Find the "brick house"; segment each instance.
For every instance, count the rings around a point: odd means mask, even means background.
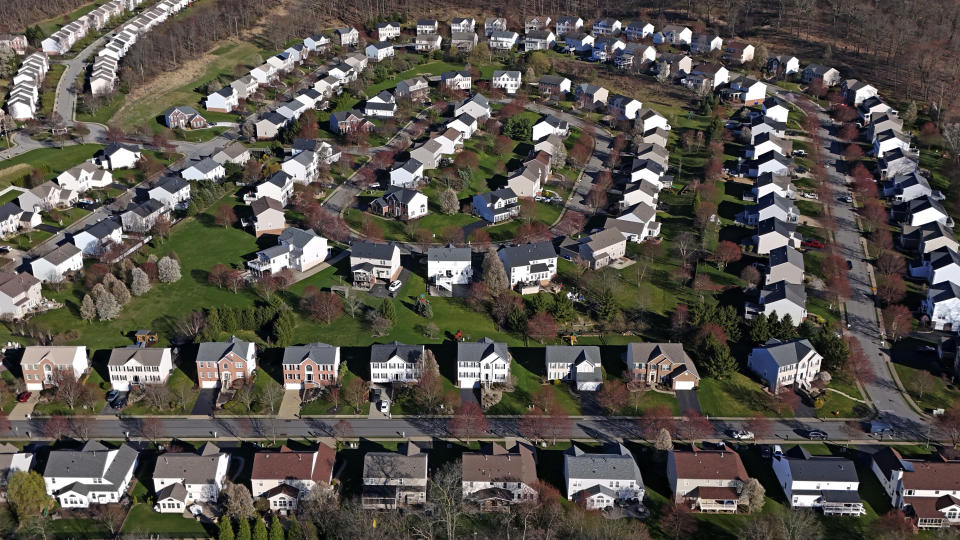
[[[298,390],[335,385],[339,377],[340,348],[322,343],[314,343],[306,345],[286,347],[282,361],[284,386],[287,390]]]
[[[200,388],[209,388],[228,387],[235,381],[249,379],[256,367],[257,350],[253,343],[240,340],[234,337],[224,342],[203,342],[198,347],[196,361],[197,376]]]

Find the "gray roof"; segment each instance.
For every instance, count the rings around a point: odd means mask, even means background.
[[[769,263],[771,268],[785,264],[798,268],[803,271],[805,267],[802,254],[797,250],[788,246],[781,246],[770,251],[769,258]]]
[[[755,207],[758,210],[767,208],[771,206],[775,206],[788,213],[796,213],[796,207],[792,201],[774,192],[771,192],[759,198]]]
[[[934,304],[939,302],[956,298],[960,298],[960,286],[950,281],[944,281],[930,286],[928,293],[930,298]]]
[[[135,153],[140,152],[140,148],[136,145],[120,143],[111,143],[105,147],[102,154],[108,157],[112,155],[122,149],[130,151]]]
[[[141,217],[147,217],[163,210],[164,206],[160,202],[153,199],[150,199],[128,210]]]
[[[506,76],[510,78],[519,79],[522,77],[520,71],[514,70],[495,70],[493,73],[493,77],[496,78],[502,76]]]
[[[496,342],[486,337],[476,342],[458,342],[457,347],[457,361],[479,362],[490,355],[495,354],[501,359],[509,362],[509,356],[507,344],[500,342]]]
[[[575,444],[564,452],[565,465],[569,478],[577,478],[635,480],[639,486],[643,486],[642,476],[634,458],[628,449],[621,444],[609,444],[604,447],[602,453],[586,453]]]
[[[386,244],[366,242],[355,242],[351,247],[351,257],[375,259],[391,259],[398,249],[396,245],[387,243]]]
[[[427,255],[428,261],[472,261],[472,250],[468,247],[456,247],[452,245],[442,247],[432,247],[428,249]]]
[[[496,190],[476,195],[480,197],[489,205],[493,205],[497,201],[503,199],[517,199],[518,197],[512,188],[507,187]]]
[[[408,363],[415,363],[423,354],[425,349],[423,345],[409,345],[403,344],[397,341],[391,343],[381,344],[373,344],[370,349],[370,362],[385,362],[395,356],[400,358]]]
[[[209,173],[222,165],[214,160],[210,156],[192,164],[186,168],[193,167],[205,174]]]
[[[156,493],[158,502],[170,499],[182,502],[186,502],[187,491],[183,483],[179,482],[168,485]]]
[[[859,480],[853,461],[846,458],[829,456],[812,456],[803,448],[798,445],[788,450],[781,459],[787,459],[793,481],[826,482],[858,482]]]
[[[125,444],[121,444],[116,450],[114,460],[108,461],[111,451],[101,443],[90,440],[79,450],[55,450],[50,452],[44,472],[44,476],[50,478],[102,478],[110,486],[118,486],[123,482],[126,472],[131,470],[138,456],[137,451]],[[65,491],[71,488],[84,489],[83,485],[74,484],[63,489]]]
[[[394,478],[427,479],[427,454],[406,455],[394,452],[368,452],[364,457],[363,478]]]
[[[54,265],[58,265],[81,253],[80,249],[71,243],[66,243],[59,246],[52,251],[40,258]]]
[[[516,246],[505,246],[500,249],[499,253],[507,268],[527,265],[532,261],[557,257],[556,251],[552,243],[548,242],[538,242],[534,243],[523,244]]]
[[[584,361],[589,360],[595,362],[599,367],[601,360],[600,348],[596,346],[561,346],[551,345],[546,347],[545,352],[545,361],[549,363],[578,364]]]
[[[249,349],[250,342],[242,341],[234,336],[225,342],[204,342],[199,344],[196,357],[196,362],[205,362],[209,361],[214,362],[218,361],[228,354],[233,353],[246,361],[246,355]]]
[[[405,162],[401,166],[400,168],[407,171],[411,173],[415,173],[424,166],[420,161],[414,158],[410,158]]]
[[[545,123],[557,129],[568,129],[568,122],[555,116],[551,114],[542,118],[540,121]]]
[[[282,188],[289,182],[292,177],[287,173],[283,171],[278,171],[264,181],[275,185]]]
[[[792,223],[787,223],[775,218],[768,218],[761,221],[757,224],[757,231],[759,236],[774,232],[788,237],[794,234],[796,230],[796,225]]]
[[[935,270],[951,264],[960,265],[960,254],[946,247],[942,247],[928,253],[930,264]]]
[[[282,364],[293,364],[298,365],[308,359],[312,360],[318,364],[332,364],[336,361],[338,352],[338,347],[318,342],[305,345],[291,346],[285,348],[283,357]]]
[[[393,49],[393,44],[391,42],[385,41],[379,41],[381,42],[372,43],[367,46],[372,46],[379,50],[389,49]]]
[[[18,216],[22,214],[23,210],[16,204],[12,202],[8,202],[0,207],[0,220],[5,220],[12,216]]]
[[[422,195],[422,193],[416,190],[397,186],[389,186],[384,194],[379,200],[385,201],[389,199],[395,200],[402,204],[408,204],[418,195]]]
[[[191,484],[213,484],[220,480],[216,476],[221,453],[203,455],[183,452],[185,453],[169,453],[158,455],[153,474],[154,482],[158,478],[181,478],[183,482]]]
[[[700,377],[694,363],[683,348],[683,344],[679,343],[665,343],[633,342],[628,345],[627,354],[632,355],[635,364],[643,363],[644,364],[649,363],[662,356],[665,357],[675,364],[683,364],[689,372],[699,379]]]
[[[806,303],[806,293],[803,285],[790,283],[784,281],[780,281],[775,283],[764,286],[760,293],[763,303],[768,304],[785,299],[799,306],[803,307]]]
[[[565,77],[553,75],[543,75],[539,81],[542,85],[544,83],[552,85],[560,85],[564,80],[568,80]]]
[[[762,350],[766,351],[778,366],[787,366],[796,364],[810,353],[815,350],[811,343],[806,339],[797,339],[784,342],[776,339],[770,339],[762,346],[754,348],[755,351]]]
[[[284,230],[279,236],[279,240],[287,243],[301,249],[314,239],[318,238],[318,236],[312,229],[306,230],[294,227],[291,227]]]
[[[108,366],[114,365],[117,366],[123,365],[131,360],[135,360],[142,365],[151,366],[159,366],[166,351],[170,349],[162,348],[145,348],[133,346],[119,348],[113,349],[108,361]]]
[[[174,194],[189,186],[189,182],[183,178],[178,176],[166,176],[157,181],[152,185],[151,189],[161,189],[169,193]]]

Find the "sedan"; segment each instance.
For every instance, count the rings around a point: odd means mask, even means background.
[[[33,394],[30,392],[23,392],[17,395],[17,401],[21,403],[27,402]]]
[[[127,406],[127,399],[124,397],[119,397],[110,403],[111,408],[116,410],[120,410]]]
[[[120,393],[116,390],[111,390],[106,393],[105,397],[106,401],[111,402],[115,400],[119,394]]]
[[[741,440],[751,440],[755,438],[754,434],[752,432],[745,430],[734,430],[731,434],[734,439]]]
[[[395,292],[399,290],[402,286],[402,281],[399,280],[395,280],[388,285],[388,291],[391,292]]]
[[[807,432],[807,438],[813,440],[826,440],[828,437],[827,433],[821,430],[811,430]]]
[[[847,260],[846,262],[848,267],[848,270],[852,270],[852,262],[851,260]]]

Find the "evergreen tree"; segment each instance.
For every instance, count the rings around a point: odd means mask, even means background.
[[[262,517],[258,516],[255,519],[256,522],[254,526],[252,538],[254,540],[268,540],[268,535],[266,525]]]
[[[219,526],[219,540],[234,540],[235,538],[233,529],[230,518],[225,518],[220,521]]]
[[[384,298],[381,303],[379,310],[380,315],[396,323],[397,317],[397,313],[395,305],[392,299],[388,298]]]
[[[780,321],[776,329],[776,337],[782,341],[786,341],[794,339],[798,337],[797,329],[790,314],[786,314]]]
[[[530,307],[531,312],[535,314],[540,312],[547,311],[548,307],[547,295],[539,293],[530,297],[529,301]]]
[[[771,338],[772,334],[767,316],[763,314],[759,314],[753,318],[750,324],[749,338],[755,344],[761,344],[766,342]]]
[[[239,519],[237,530],[236,540],[251,540],[251,533],[249,521],[245,516]]]
[[[612,319],[619,313],[620,309],[618,301],[613,290],[606,288],[597,295],[596,304],[594,310],[599,320],[608,321]]]
[[[522,332],[526,330],[528,318],[525,310],[521,307],[517,307],[508,314],[507,320],[507,324],[509,328],[516,332]]]
[[[699,340],[696,347],[695,355],[698,360],[698,367],[708,376],[717,379],[722,379],[737,371],[738,363],[732,355],[728,346],[720,342],[712,334],[708,334]]]
[[[555,320],[560,323],[570,321],[575,315],[575,309],[572,300],[566,296],[567,295],[561,292],[555,294],[553,300],[554,300],[551,312]]]
[[[492,296],[496,296],[509,289],[509,281],[503,263],[499,258],[495,249],[491,247],[485,255],[482,265],[482,280],[486,285]]]
[[[285,540],[285,536],[283,528],[279,520],[278,516],[274,514],[270,527],[269,532],[269,540]]]
[[[90,295],[86,294],[81,301],[80,312],[81,318],[85,321],[90,321],[97,316],[97,310],[96,305]]]
[[[835,374],[836,373],[845,371],[850,353],[849,349],[845,341],[833,332],[825,328],[823,328],[812,337],[811,341],[815,348],[823,357],[822,365],[822,369]]]
[[[290,519],[286,533],[287,540],[305,540],[304,535],[301,529],[298,519],[295,516]]]
[[[285,347],[292,344],[295,327],[295,320],[290,310],[279,313],[273,323],[273,337],[276,344],[281,347]]]

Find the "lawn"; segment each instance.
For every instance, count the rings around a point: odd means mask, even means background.
[[[330,400],[326,399],[326,393],[323,398],[303,404],[300,412],[301,416],[306,415],[323,415],[332,414],[345,415],[354,414],[367,415],[369,411],[370,403],[366,402],[359,411],[350,404],[341,396],[338,410],[334,411],[332,409],[334,405]],[[342,363],[340,368],[342,373],[340,383],[342,388],[346,388],[357,375],[350,371],[346,363]]]
[[[251,391],[253,396],[255,396],[254,403],[257,403],[253,410],[247,410],[245,405],[235,400],[233,400],[224,405],[224,410],[229,413],[236,414],[264,413],[269,412],[268,408],[260,402],[263,400],[268,387],[279,387],[280,383],[273,379],[264,366],[260,367],[264,369],[258,369],[255,376]],[[278,392],[278,397],[273,404],[273,411],[278,411],[283,398],[283,392]]]
[[[51,64],[41,86],[40,105],[38,113],[38,117],[48,118],[53,110],[55,99],[57,85],[66,68],[65,64]]]
[[[792,417],[794,411],[784,408],[778,416],[775,404],[758,383],[739,373],[735,373],[725,380],[719,380],[711,378],[703,378],[700,383],[698,395],[702,411],[704,415],[716,417],[750,417],[758,413],[768,416]]]
[[[900,379],[915,402],[925,411],[939,408],[950,409],[955,405],[960,394],[955,385],[949,384],[939,377],[928,377],[920,374],[923,370],[895,362],[893,364]],[[923,388],[922,381],[929,381],[929,388]]]
[[[12,183],[17,183],[30,173],[30,168],[41,168],[45,173],[45,179],[55,178],[58,174],[80,163],[89,159],[104,146],[97,144],[83,144],[79,145],[66,146],[61,149],[53,148],[45,148],[33,150],[7,160],[0,161],[0,189]]]
[[[76,113],[76,120],[82,122],[92,122],[102,124],[107,124],[114,115],[125,103],[125,94],[117,92],[108,103],[103,104],[96,112],[90,113],[82,113],[79,109]]]
[[[516,380],[514,390],[503,394],[502,400],[488,410],[487,414],[519,415],[527,412],[531,403],[531,396],[545,388],[552,389],[558,401],[567,413],[571,415],[580,415],[580,402],[570,391],[566,383],[546,384],[541,383],[544,367],[543,358],[544,350],[537,348],[512,348],[510,352],[513,357],[511,364],[511,374]]]
[[[189,414],[193,408],[198,396],[198,392],[192,379],[181,368],[177,367],[172,372],[167,383],[167,388],[174,388],[182,384],[189,389],[185,394],[185,401],[181,403],[177,403],[171,399],[175,406],[172,408],[157,409],[151,406],[144,400],[132,403],[124,410],[124,414],[133,415],[160,415]]]
[[[215,531],[206,529],[198,520],[185,518],[179,514],[163,514],[156,512],[147,504],[141,503],[132,507],[122,530],[122,534],[133,536],[156,535],[163,537],[194,537],[198,538],[211,536]]]
[[[89,2],[67,14],[52,17],[38,23],[45,36],[48,36],[69,22],[71,22],[95,9],[106,2],[103,1]]]
[[[54,519],[49,523],[48,533],[52,538],[69,539],[97,539],[110,537],[109,532],[103,524],[93,519],[75,518]]]
[[[86,386],[92,389],[92,394],[98,397],[90,408],[78,408],[72,409],[62,402],[54,399],[43,403],[38,403],[34,409],[34,414],[42,416],[58,415],[69,416],[80,414],[98,414],[103,408],[105,404],[104,393],[109,386],[106,382],[96,370],[91,370],[84,381]]]

